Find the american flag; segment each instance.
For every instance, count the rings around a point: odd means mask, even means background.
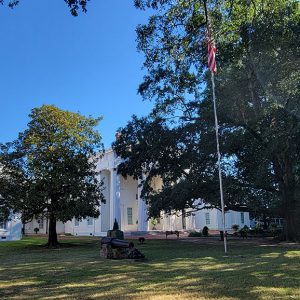
[[[211,35],[211,31],[208,27],[207,31],[207,35],[208,51],[208,68],[214,73],[216,73],[217,69],[216,64],[216,48],[215,43]]]

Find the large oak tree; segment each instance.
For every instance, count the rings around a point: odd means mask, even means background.
[[[196,0],[168,1],[135,0],[136,6],[141,9],[155,9],[148,23],[137,28],[138,48],[145,56],[144,68],[148,71],[138,91],[145,100],[153,101],[154,107],[152,113],[146,118],[133,118],[122,131],[122,135],[113,148],[125,159],[118,170],[124,175],[132,175],[142,178],[142,173],[147,174],[143,194],[149,204],[150,215],[157,216],[160,210],[184,210],[188,208],[197,209],[194,200],[201,197],[206,207],[219,207],[218,177],[210,77],[207,71],[207,51],[205,32],[209,16],[217,46],[218,72],[216,78],[216,93],[218,105],[225,199],[227,209],[248,210],[256,213],[282,216],[285,220],[285,235],[288,240],[300,240],[300,156],[300,82],[300,16],[299,1],[293,0],[244,0],[200,1]],[[159,191],[152,189],[151,184],[154,177],[160,177],[164,183]]]
[[[23,222],[26,222],[41,214],[46,214],[49,219],[49,232],[47,245],[55,248],[58,244],[56,229],[56,221],[66,222],[73,218],[98,217],[100,201],[104,200],[101,190],[101,182],[97,178],[96,164],[102,150],[101,138],[95,127],[101,118],[86,117],[76,113],[62,110],[54,106],[46,105],[38,108],[33,109],[30,115],[30,121],[26,130],[19,134],[19,138],[11,143],[1,144],[0,155],[1,170],[0,175],[0,192],[1,196],[0,203],[3,210],[21,213]]]

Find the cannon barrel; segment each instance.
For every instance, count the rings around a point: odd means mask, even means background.
[[[103,237],[101,240],[101,244],[110,244],[112,248],[129,248],[129,242],[127,241],[114,238],[107,237]]]

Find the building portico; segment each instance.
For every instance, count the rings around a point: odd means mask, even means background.
[[[145,201],[140,197],[141,193],[141,187],[139,187],[139,181],[129,176],[126,179],[117,173],[117,168],[120,160],[112,150],[108,150],[98,162],[97,168],[100,173],[99,178],[103,183],[103,194],[106,202],[100,205],[100,215],[98,219],[73,220],[66,223],[66,233],[70,233],[76,235],[105,235],[107,231],[113,227],[115,218],[118,222],[120,229],[124,231],[148,231],[148,225],[147,206]]]

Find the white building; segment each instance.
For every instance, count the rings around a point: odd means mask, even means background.
[[[120,229],[126,232],[142,232],[154,230],[160,230],[164,231],[171,230],[202,230],[205,225],[211,230],[222,230],[222,221],[221,212],[216,209],[204,209],[193,213],[189,216],[184,217],[180,214],[176,215],[163,215],[153,223],[153,220],[148,220],[147,210],[147,206],[144,200],[140,197],[141,191],[138,182],[131,177],[124,178],[117,174],[117,167],[120,161],[113,151],[109,150],[104,155],[98,163],[98,168],[101,172],[101,179],[103,179],[105,188],[103,192],[107,203],[102,203],[100,207],[100,217],[96,219],[88,218],[80,221],[75,219],[64,224],[59,221],[57,225],[57,232],[81,236],[82,235],[101,236],[106,235],[107,230],[112,229],[114,220],[117,219]],[[226,213],[226,228],[230,231],[233,224],[237,224],[241,228],[246,225],[250,227],[249,212],[240,212],[230,211]],[[25,228],[25,233],[34,233],[34,228],[39,228],[38,233],[47,233],[47,229],[48,225],[47,218],[40,217],[27,224]]]
[[[48,228],[49,224],[48,220],[47,213],[42,214],[44,215],[37,216],[30,222],[25,224],[25,234],[48,234]],[[58,221],[56,225],[56,230],[58,234],[62,234],[65,233],[65,224],[59,221]]]
[[[21,233],[22,231],[22,225],[20,216],[11,214],[7,221],[2,219],[0,221],[0,242],[3,241],[7,241],[20,240],[22,235]]]

